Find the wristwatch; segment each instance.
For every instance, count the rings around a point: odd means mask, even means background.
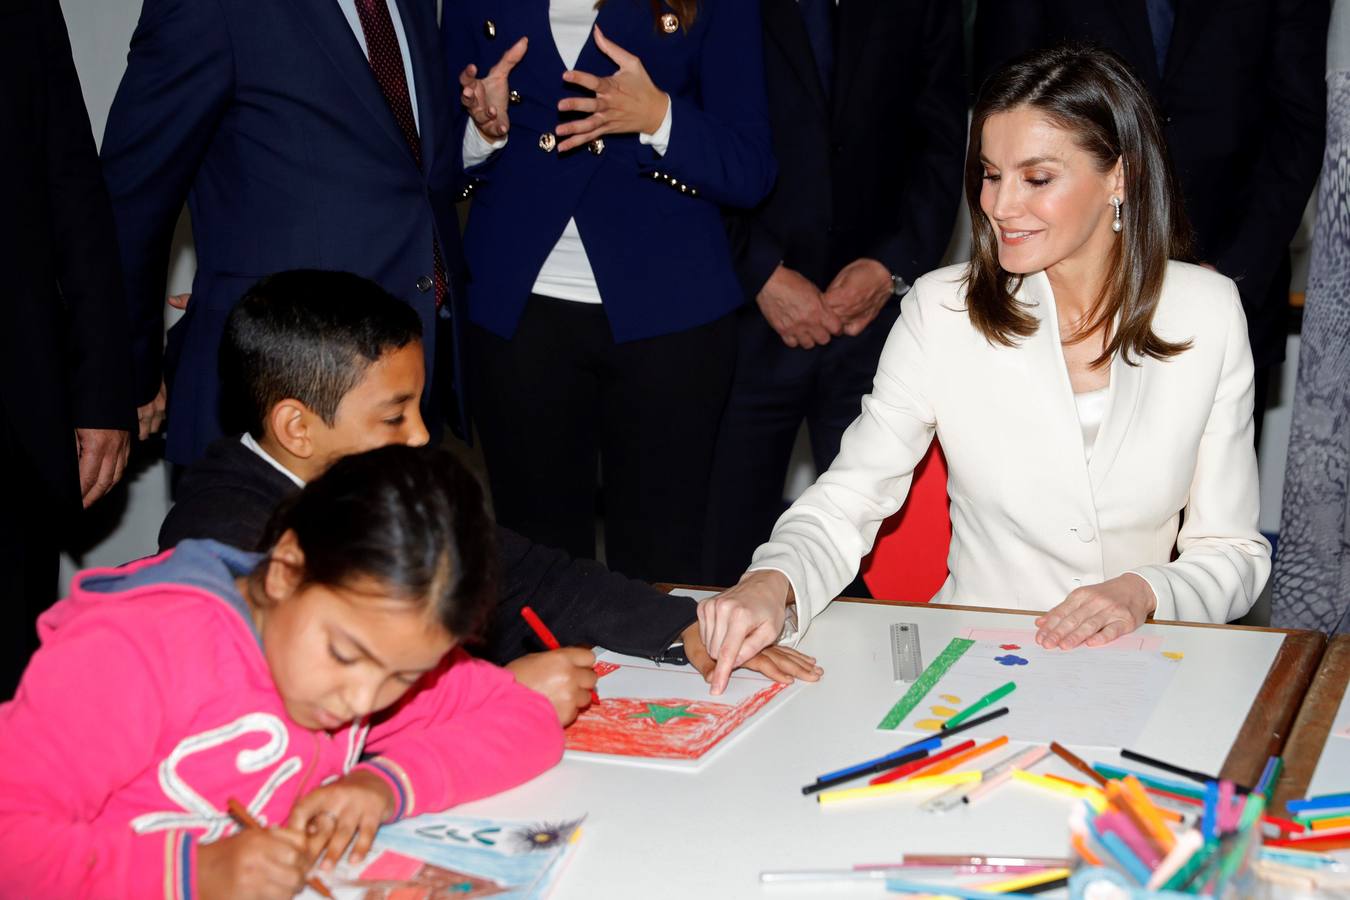
[[[909,284],[901,275],[891,274],[892,288],[892,294],[896,297],[900,297],[907,293],[910,288]]]
[[[658,664],[677,665],[688,665],[689,661],[685,652],[683,638],[677,638],[661,653],[650,658]]]

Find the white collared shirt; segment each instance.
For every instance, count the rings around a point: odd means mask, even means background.
[[[284,475],[299,488],[305,488],[305,481],[300,478],[293,472],[284,466],[264,450],[249,433],[245,432],[239,440],[243,445],[262,459],[272,467]]]

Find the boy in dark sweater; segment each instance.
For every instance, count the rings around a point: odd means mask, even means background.
[[[162,550],[188,538],[212,538],[246,549],[257,549],[266,523],[279,501],[343,456],[394,443],[421,445],[428,437],[418,406],[424,377],[420,321],[414,311],[365,279],[346,273],[303,270],[278,273],[255,284],[228,316],[220,354],[221,379],[228,412],[247,429],[242,436],[221,438],[184,474],[158,539]],[[706,675],[714,665],[701,644],[693,600],[669,595],[610,571],[595,561],[575,559],[497,527],[500,599],[479,654],[512,670],[520,682],[548,696],[565,725],[588,703],[595,680],[593,652],[573,645],[599,645],[619,652],[654,658],[678,658],[680,649]],[[816,680],[821,673],[814,660],[790,648],[771,647],[746,665],[778,681]],[[519,613],[530,604],[565,646],[559,651],[544,652]]]

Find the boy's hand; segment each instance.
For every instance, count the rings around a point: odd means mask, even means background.
[[[287,826],[307,836],[308,859],[316,859],[321,869],[330,870],[342,856],[348,845],[352,844],[350,860],[355,863],[361,862],[370,848],[380,825],[395,811],[397,801],[387,783],[376,774],[358,769],[304,796],[294,805]]]
[[[774,681],[787,684],[797,679],[812,682],[818,681],[823,674],[823,669],[817,665],[815,659],[793,648],[774,645],[767,648],[746,662],[743,667],[760,673]],[[699,633],[698,623],[694,622],[682,632],[685,654],[691,664],[702,674],[706,681],[710,681],[716,662],[709,656]]]
[[[259,830],[248,830],[198,848],[196,895],[201,900],[289,900],[303,888],[310,857],[307,853],[304,834],[289,828],[270,828]]]
[[[591,692],[599,679],[594,670],[595,656],[591,650],[575,647],[565,647],[557,650],[525,655],[505,665],[515,676],[519,683],[547,697],[553,704],[561,724],[565,727],[576,719],[580,710],[591,703]]]

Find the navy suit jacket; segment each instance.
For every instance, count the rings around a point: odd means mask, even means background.
[[[1325,53],[1330,4],[1327,0],[1214,0],[1178,3],[1167,59],[1159,72],[1144,0],[980,0],[975,27],[976,74],[982,78],[1016,54],[1063,40],[1091,40],[1109,47],[1128,62],[1157,102],[1169,150],[1196,234],[1195,256],[1238,282],[1257,368],[1284,360],[1291,269],[1288,249],[1321,168],[1326,116]]]
[[[128,67],[112,106],[102,148],[105,176],[112,196],[133,326],[138,404],[150,401],[159,386],[165,282],[172,231],[186,198],[191,214],[198,263],[188,313],[170,334],[168,458],[190,463],[221,433],[217,352],[226,316],[242,294],[257,278],[279,270],[303,267],[348,270],[372,279],[416,308],[423,320],[429,392],[438,351],[455,376],[461,420],[466,416],[457,348],[438,348],[432,275],[434,241],[439,238],[451,280],[450,312],[456,340],[463,317],[463,269],[454,204],[460,187],[463,116],[444,76],[433,0],[395,0],[409,45],[418,109],[423,165],[420,171],[337,0],[146,0],[131,44]]]
[[[442,26],[451,78],[472,61],[485,73],[520,36],[529,36],[529,50],[509,78],[521,101],[509,108],[511,129],[507,145],[471,172],[477,180],[464,241],[473,277],[468,290],[472,321],[506,339],[514,334],[537,274],[570,218],[575,218],[616,340],[621,342],[672,333],[713,321],[742,303],[718,206],[751,207],[769,191],[775,174],[765,94],[758,0],[713,0],[701,4],[694,25],[668,33],[657,26],[648,0],[607,0],[596,21],[609,39],[640,58],[655,84],[672,97],[672,133],[665,156],[640,143],[638,134],[606,135],[600,154],[581,148],[565,154],[544,149],[560,120],[557,102],[578,92],[561,80],[565,68],[552,37],[546,0],[446,0]],[[600,76],[612,75],[617,68],[590,37],[581,52],[575,68]]]

